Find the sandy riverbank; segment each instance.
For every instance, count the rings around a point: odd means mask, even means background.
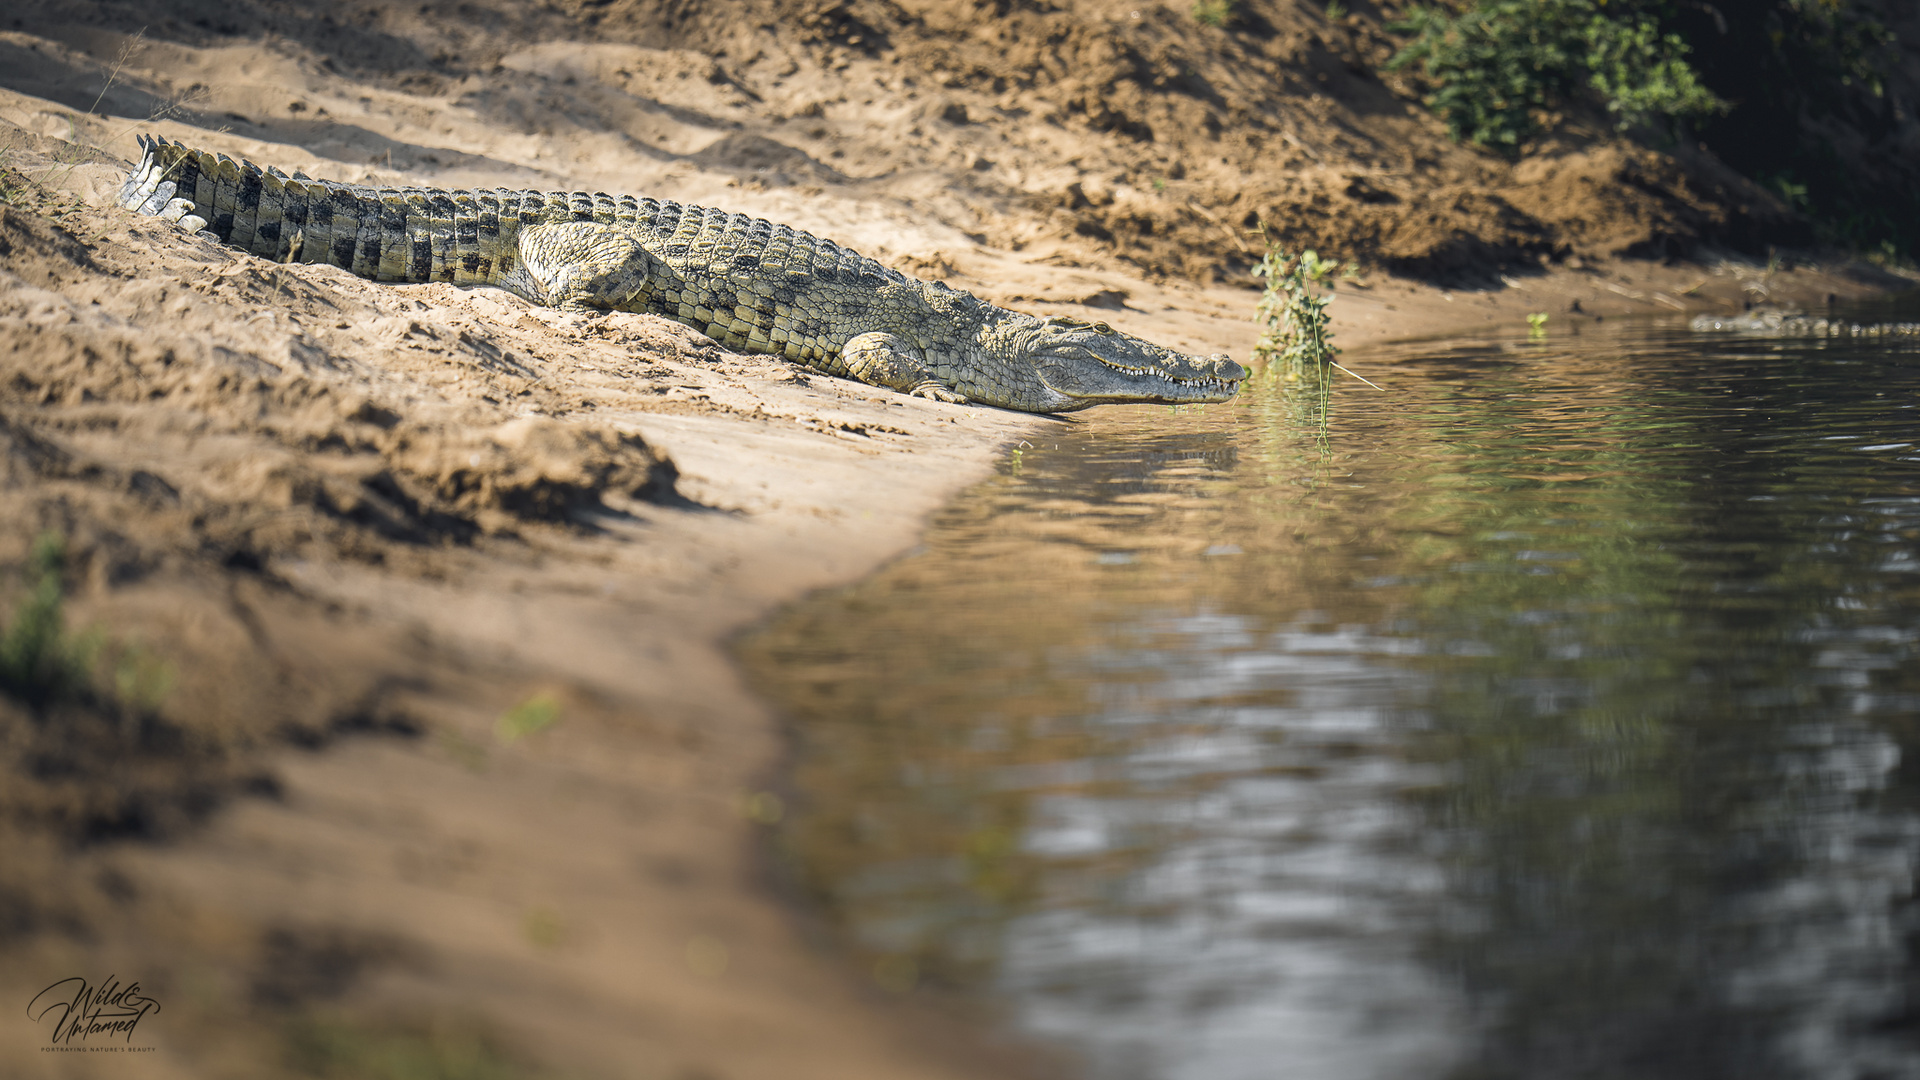
[[[726,637],[807,591],[851,581],[910,547],[926,516],[1051,420],[903,397],[738,355],[661,319],[562,317],[492,291],[376,286],[331,269],[270,265],[103,206],[140,131],[338,179],[644,191],[788,220],[1014,307],[1087,312],[1176,347],[1248,354],[1255,295],[1236,280],[1168,274],[1180,247],[1104,259],[1097,234],[996,190],[944,191],[941,154],[958,154],[968,177],[1006,167],[976,168],[985,122],[940,120],[964,99],[868,101],[868,121],[896,107],[914,115],[871,132],[818,90],[870,61],[836,22],[787,101],[733,68],[704,67],[688,50],[536,44],[504,54],[492,85],[458,83],[417,57],[352,71],[245,28],[151,37],[112,67],[129,39],[53,19],[1,33],[0,143],[25,186],[0,211],[0,568],[0,612],[18,610],[29,546],[49,531],[67,537],[67,619],[163,683],[150,714],[102,701],[71,706],[57,728],[0,699],[0,739],[19,778],[0,799],[0,1005],[0,1073],[28,1076],[374,1075],[383,1054],[493,1063],[506,1075],[746,1078],[1058,1075],[1055,1064],[981,1034],[950,1001],[887,992],[837,958],[770,880],[764,830],[775,815],[782,741],[774,715],[745,692],[723,652]],[[1358,367],[1369,341],[1523,324],[1534,310],[1563,321],[1866,295],[1891,283],[1857,267],[1769,267],[1752,259],[1633,260],[1600,253],[1489,269],[1444,287],[1373,270],[1339,288],[1336,331]],[[139,1027],[137,1057],[46,1053],[47,1029],[18,1015],[36,990],[67,976],[137,978],[164,1008]],[[845,156],[783,156],[747,135],[774,123],[833,122]],[[902,164],[875,180],[846,175],[910,123]],[[1108,213],[1130,199],[1077,181],[1082,213]],[[747,117],[701,146],[705,111]],[[188,110],[148,107],[201,86]]]
[[[20,567],[35,535],[57,531],[70,543],[70,621],[140,645],[176,676],[159,714],[181,748],[159,765],[112,760],[15,794],[25,858],[9,861],[9,954],[0,994],[22,998],[73,972],[138,976],[167,1009],[149,1025],[158,1052],[131,1063],[143,1075],[249,1075],[286,1057],[289,1024],[336,1023],[361,1042],[445,1027],[488,1032],[506,1055],[581,1075],[740,1076],[965,1075],[881,1023],[862,988],[811,947],[762,882],[750,796],[774,783],[780,742],[766,709],[746,696],[720,649],[729,634],[804,591],[853,579],[911,544],[918,522],[1040,420],[904,398],[734,355],[658,319],[564,320],[493,294],[372,286],[340,273],[264,266],[123,213],[74,208],[60,225],[27,211],[0,210],[9,279],[0,294],[9,392],[4,561]],[[117,1074],[129,1065],[42,1054],[34,1024],[0,1032],[9,1074]],[[519,738],[500,718],[529,700],[558,719]],[[93,837],[82,851],[39,848]],[[4,713],[16,735],[35,721]]]

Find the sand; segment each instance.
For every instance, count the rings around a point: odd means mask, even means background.
[[[783,742],[777,715],[745,691],[725,652],[728,637],[811,590],[849,583],[910,548],[929,513],[1061,420],[913,399],[738,354],[663,319],[560,316],[495,290],[376,286],[330,268],[272,265],[107,206],[142,132],[339,180],[576,188],[652,194],[767,215],[1021,310],[1088,313],[1168,345],[1247,356],[1255,341],[1249,221],[1357,264],[1335,287],[1336,336],[1363,372],[1367,344],[1421,334],[1510,332],[1541,311],[1554,331],[1580,320],[1862,297],[1905,282],[1863,267],[1713,248],[1794,225],[1781,207],[1709,162],[1660,156],[1573,125],[1515,167],[1455,147],[1397,90],[1334,62],[1381,48],[1369,25],[1276,6],[1252,29],[1198,28],[1180,6],[964,4],[530,5],[344,7],[323,17],[283,4],[33,4],[0,30],[0,134],[9,185],[0,213],[0,613],[19,610],[36,537],[65,537],[68,626],[95,634],[102,691],[41,715],[0,697],[0,1006],[0,1074],[47,1077],[369,1075],[406,1053],[495,1075],[694,1078],[1057,1076],[1071,1066],[997,1032],[981,1004],[888,989],[838,955],[819,914],[788,894],[777,845]],[[159,1003],[121,1054],[55,1053],[21,1010],[39,989],[70,976],[135,980]]]

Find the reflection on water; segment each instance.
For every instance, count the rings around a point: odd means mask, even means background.
[[[1226,407],[1101,409],[1038,440],[938,520],[923,549],[858,587],[809,601],[742,645],[747,666],[795,718],[797,811],[782,838],[794,869],[883,987],[947,986],[996,994],[1019,1027],[1076,1048],[1096,1078],[1920,1077],[1920,763],[1920,353],[1899,344],[1708,339],[1645,326],[1551,342],[1411,347],[1352,358],[1390,392],[1337,385],[1324,430],[1278,394],[1257,389]]]

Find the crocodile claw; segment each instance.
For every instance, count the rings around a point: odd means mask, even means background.
[[[910,395],[927,398],[938,401],[957,404],[965,404],[968,399],[964,396],[938,383],[929,381],[913,388]]]

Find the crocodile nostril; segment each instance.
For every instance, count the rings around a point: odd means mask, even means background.
[[[1216,371],[1219,377],[1236,380],[1245,378],[1247,374],[1247,368],[1232,360],[1223,357],[1216,362]]]

